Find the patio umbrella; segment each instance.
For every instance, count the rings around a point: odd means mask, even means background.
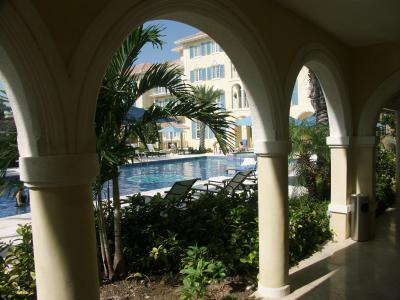
[[[302,120],[291,117],[289,117],[289,122],[293,123],[295,125],[306,124],[304,125],[311,126],[316,124],[316,117],[313,115],[310,116]]]
[[[141,121],[146,111],[145,109],[132,106],[129,110],[124,119],[124,122],[123,122],[125,125],[131,123],[137,123]],[[171,122],[173,122],[177,120],[174,118],[161,118],[157,120],[158,123]]]
[[[244,118],[237,120],[236,120],[235,124],[239,126],[252,126],[252,120],[250,116]]]
[[[181,145],[181,149],[183,146],[182,134],[184,130],[182,128],[178,128],[174,126],[170,125],[170,126],[163,128],[157,132],[164,133],[180,133]],[[171,137],[171,142],[172,140],[172,135]]]
[[[145,113],[145,109],[132,106],[129,110],[124,119],[124,124],[132,123],[136,123],[141,121]]]

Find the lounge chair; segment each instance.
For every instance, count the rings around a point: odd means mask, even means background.
[[[209,180],[208,183],[201,185],[194,186],[192,189],[196,194],[201,193],[211,193],[215,194],[222,193],[228,193],[232,194],[240,190],[248,192],[250,190],[245,186],[244,182],[250,177],[254,170],[249,170],[247,171],[241,171],[237,173],[232,177],[226,179],[222,181],[217,181]]]
[[[244,159],[240,166],[232,168],[227,168],[226,171],[227,174],[235,174],[240,171],[246,171],[251,170],[255,171],[257,166],[257,163],[255,159],[253,158],[244,158]]]
[[[200,178],[196,178],[194,179],[179,181],[175,182],[171,189],[165,192],[165,196],[162,198],[166,200],[174,201],[177,203],[181,202],[189,196],[190,196],[192,187],[197,180]],[[149,196],[144,196],[145,200],[146,201],[148,201],[153,197]]]
[[[146,144],[148,151],[146,153],[147,156],[166,156],[167,153],[166,152],[156,151],[154,148],[153,144]]]

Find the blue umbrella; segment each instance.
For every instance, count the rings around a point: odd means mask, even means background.
[[[124,119],[124,122],[123,122],[125,125],[129,123],[137,123],[141,121],[146,111],[145,109],[132,106],[129,110]],[[177,121],[173,118],[162,118],[156,121],[159,123],[170,122],[172,122]]]
[[[236,121],[236,125],[243,126],[252,126],[252,120],[250,116],[243,118]]]
[[[136,123],[142,120],[143,116],[145,112],[145,109],[132,106],[129,110],[124,119],[124,124],[131,123],[131,122]]]
[[[293,118],[294,117],[289,117],[289,122],[293,123],[294,125],[298,125],[303,124],[309,126],[315,125],[316,123],[316,117],[313,115],[310,116],[302,120]]]
[[[182,128],[178,128],[174,126],[169,126],[164,128],[160,130],[159,131],[159,132],[164,133],[179,133],[183,132],[183,129]]]

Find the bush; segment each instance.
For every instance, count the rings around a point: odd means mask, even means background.
[[[8,244],[4,243],[0,243],[0,249],[3,250],[8,249],[6,257],[0,261],[0,295],[2,295],[2,299],[36,299],[36,291],[34,265],[32,236],[31,225],[19,225],[17,232],[19,238],[13,241]]]
[[[128,207],[123,211],[122,226],[122,240],[125,258],[131,273],[137,272],[151,274],[156,274],[179,271],[179,262],[186,254],[185,250],[194,245],[200,247],[206,247],[209,259],[220,261],[226,268],[227,275],[244,275],[254,277],[258,270],[258,229],[257,194],[253,193],[249,198],[244,195],[228,195],[205,196],[195,201],[185,201],[179,204],[167,201],[159,196],[154,197],[150,202],[144,204],[144,199],[139,195],[130,198]],[[289,200],[289,210],[290,260],[291,266],[319,249],[323,243],[331,238],[331,233],[329,229],[329,219],[327,213],[327,202],[306,197],[302,197]]]
[[[303,197],[293,198],[289,203],[289,259],[290,265],[294,265],[303,259],[309,256],[320,249],[323,244],[332,237],[332,233],[329,227],[329,220],[327,212],[329,202],[311,198],[307,196],[301,196]]]
[[[377,207],[376,213],[379,214],[383,213],[388,207],[392,206],[395,201],[396,196],[395,195],[396,171],[395,158],[395,153],[391,152],[390,150],[386,150],[382,144],[378,144],[376,152],[376,190],[375,192]]]
[[[181,295],[181,299],[185,300],[190,299],[204,299],[204,297],[208,284],[214,281],[218,282],[226,276],[226,270],[224,264],[220,261],[216,261],[208,258],[208,249],[205,247],[190,246],[186,251],[186,255],[182,260],[183,269],[179,272],[184,275],[183,282],[183,287],[180,291]]]

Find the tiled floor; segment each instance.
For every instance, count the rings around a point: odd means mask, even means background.
[[[324,251],[305,261],[298,267],[291,270],[290,281],[293,293],[283,299],[301,299],[330,300],[349,299],[353,300],[376,299],[380,300],[387,299],[400,299],[400,210],[391,209],[377,219],[376,237],[372,241],[355,243],[350,240],[339,243],[331,243]]]

